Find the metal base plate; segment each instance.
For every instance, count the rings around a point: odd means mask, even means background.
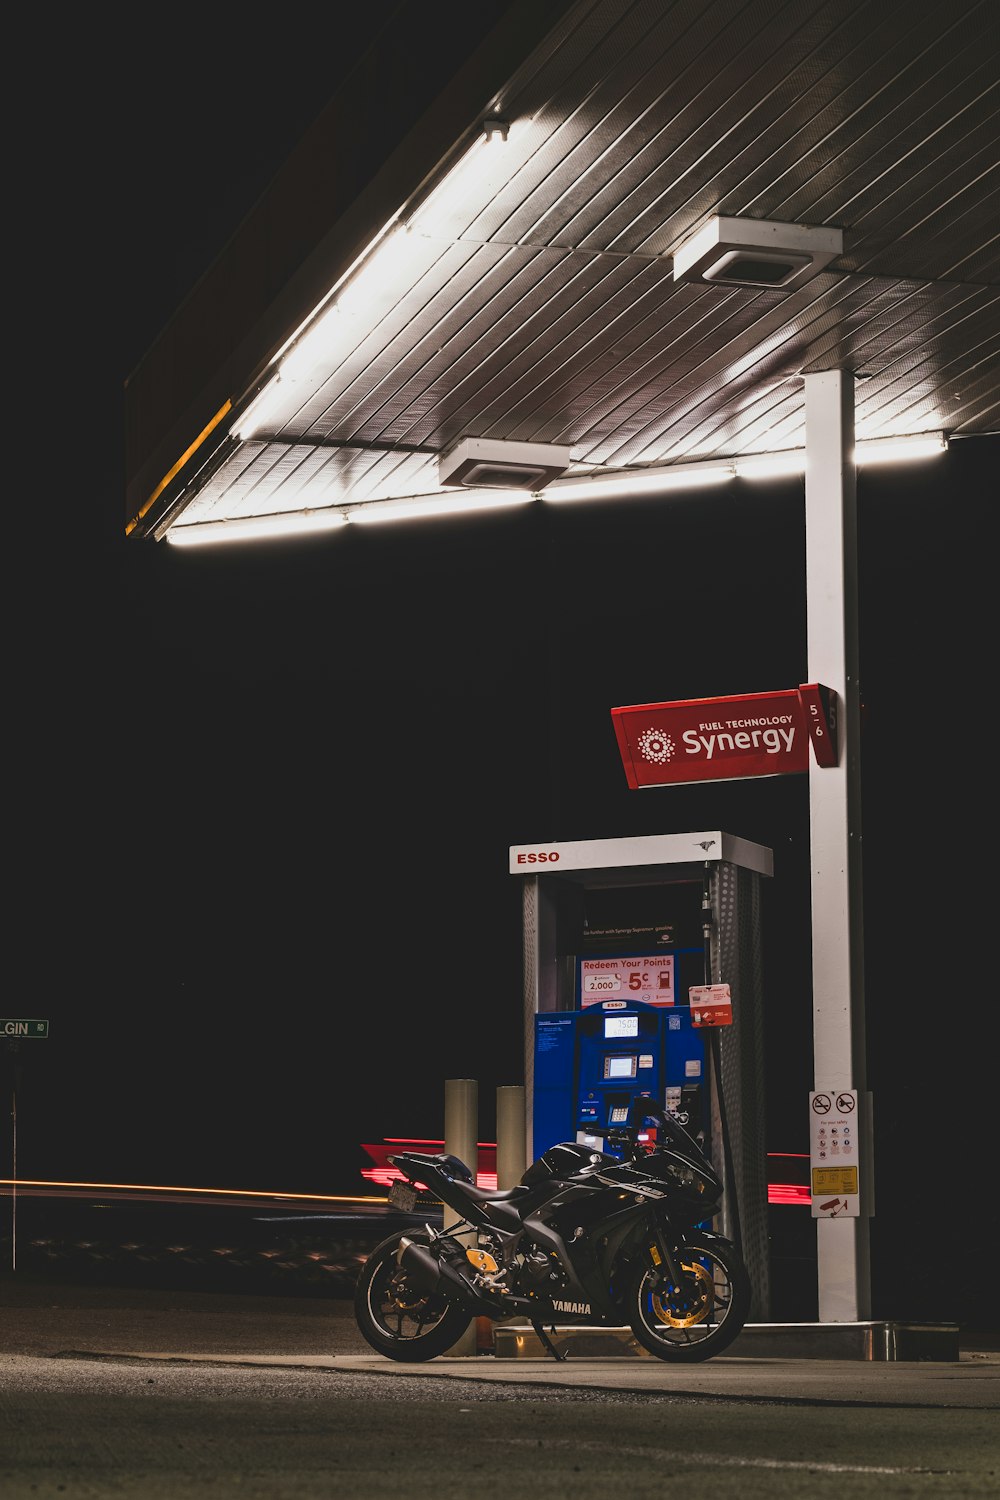
[[[886,1321],[834,1323],[747,1324],[722,1357],[884,1361],[957,1361],[960,1356],[958,1324]],[[558,1327],[554,1330],[545,1329],[559,1353],[578,1359],[655,1359],[638,1343],[629,1328]],[[493,1352],[497,1359],[551,1359],[530,1325],[508,1323],[493,1330]]]

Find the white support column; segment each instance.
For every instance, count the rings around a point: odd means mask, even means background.
[[[863,1102],[866,1088],[861,856],[857,523],[853,376],[842,370],[805,375],[806,447],[805,500],[808,680],[823,684],[837,693],[839,765],[826,769],[809,762],[814,1058],[815,1089],[855,1088]],[[823,1322],[865,1321],[871,1317],[869,1231],[872,1148],[870,1129],[859,1133],[861,1159],[861,1217],[817,1220],[819,1320]]]

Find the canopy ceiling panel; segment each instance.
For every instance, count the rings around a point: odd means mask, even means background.
[[[192,400],[190,430],[152,496],[129,498],[129,531],[155,537],[196,522],[441,493],[436,459],[464,437],[567,447],[571,474],[726,458],[804,444],[804,374],[839,367],[855,374],[858,438],[936,431],[957,437],[995,432],[1000,411],[1000,9],[990,0],[957,0],[949,6],[898,0],[583,0],[553,7],[550,31],[532,34],[501,87],[483,91],[478,116],[456,115],[451,146],[430,174],[414,147],[407,191],[408,137],[397,147],[382,234],[337,249],[326,291],[270,342],[247,329],[244,375],[211,425]],[[709,223],[733,221],[838,230],[842,249],[800,284],[677,279],[677,250]],[[483,142],[482,122],[501,123],[507,139],[490,146],[490,164],[462,177],[462,152]]]

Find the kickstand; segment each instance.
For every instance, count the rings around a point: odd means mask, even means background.
[[[545,1348],[552,1356],[556,1361],[564,1361],[568,1358],[566,1353],[559,1353],[538,1321],[532,1321],[532,1326],[538,1338]],[[555,1329],[551,1330],[554,1334]]]

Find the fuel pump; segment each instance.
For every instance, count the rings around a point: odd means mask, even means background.
[[[522,883],[526,1108],[526,1147],[533,1158],[558,1142],[608,1130],[608,1113],[622,1108],[622,1097],[659,1093],[659,1103],[695,1125],[728,1182],[720,1230],[741,1243],[753,1283],[757,1316],[765,1317],[770,1302],[766,1164],[761,881],[772,874],[772,851],[716,828],[693,832],[511,845],[509,869]],[[604,1020],[613,1016],[637,1018],[636,1036],[604,1035]],[[651,1033],[646,1032],[643,1005],[656,1010]]]
[[[606,1000],[574,1012],[546,1013],[536,1015],[534,1145],[536,1158],[557,1141],[575,1139],[603,1150],[606,1131],[629,1121],[632,1101],[641,1094],[652,1098],[677,1114],[682,1123],[703,1141],[707,1125],[707,1105],[704,1097],[705,1047],[703,1038],[692,1025],[687,1007],[660,1007],[639,1001]]]

